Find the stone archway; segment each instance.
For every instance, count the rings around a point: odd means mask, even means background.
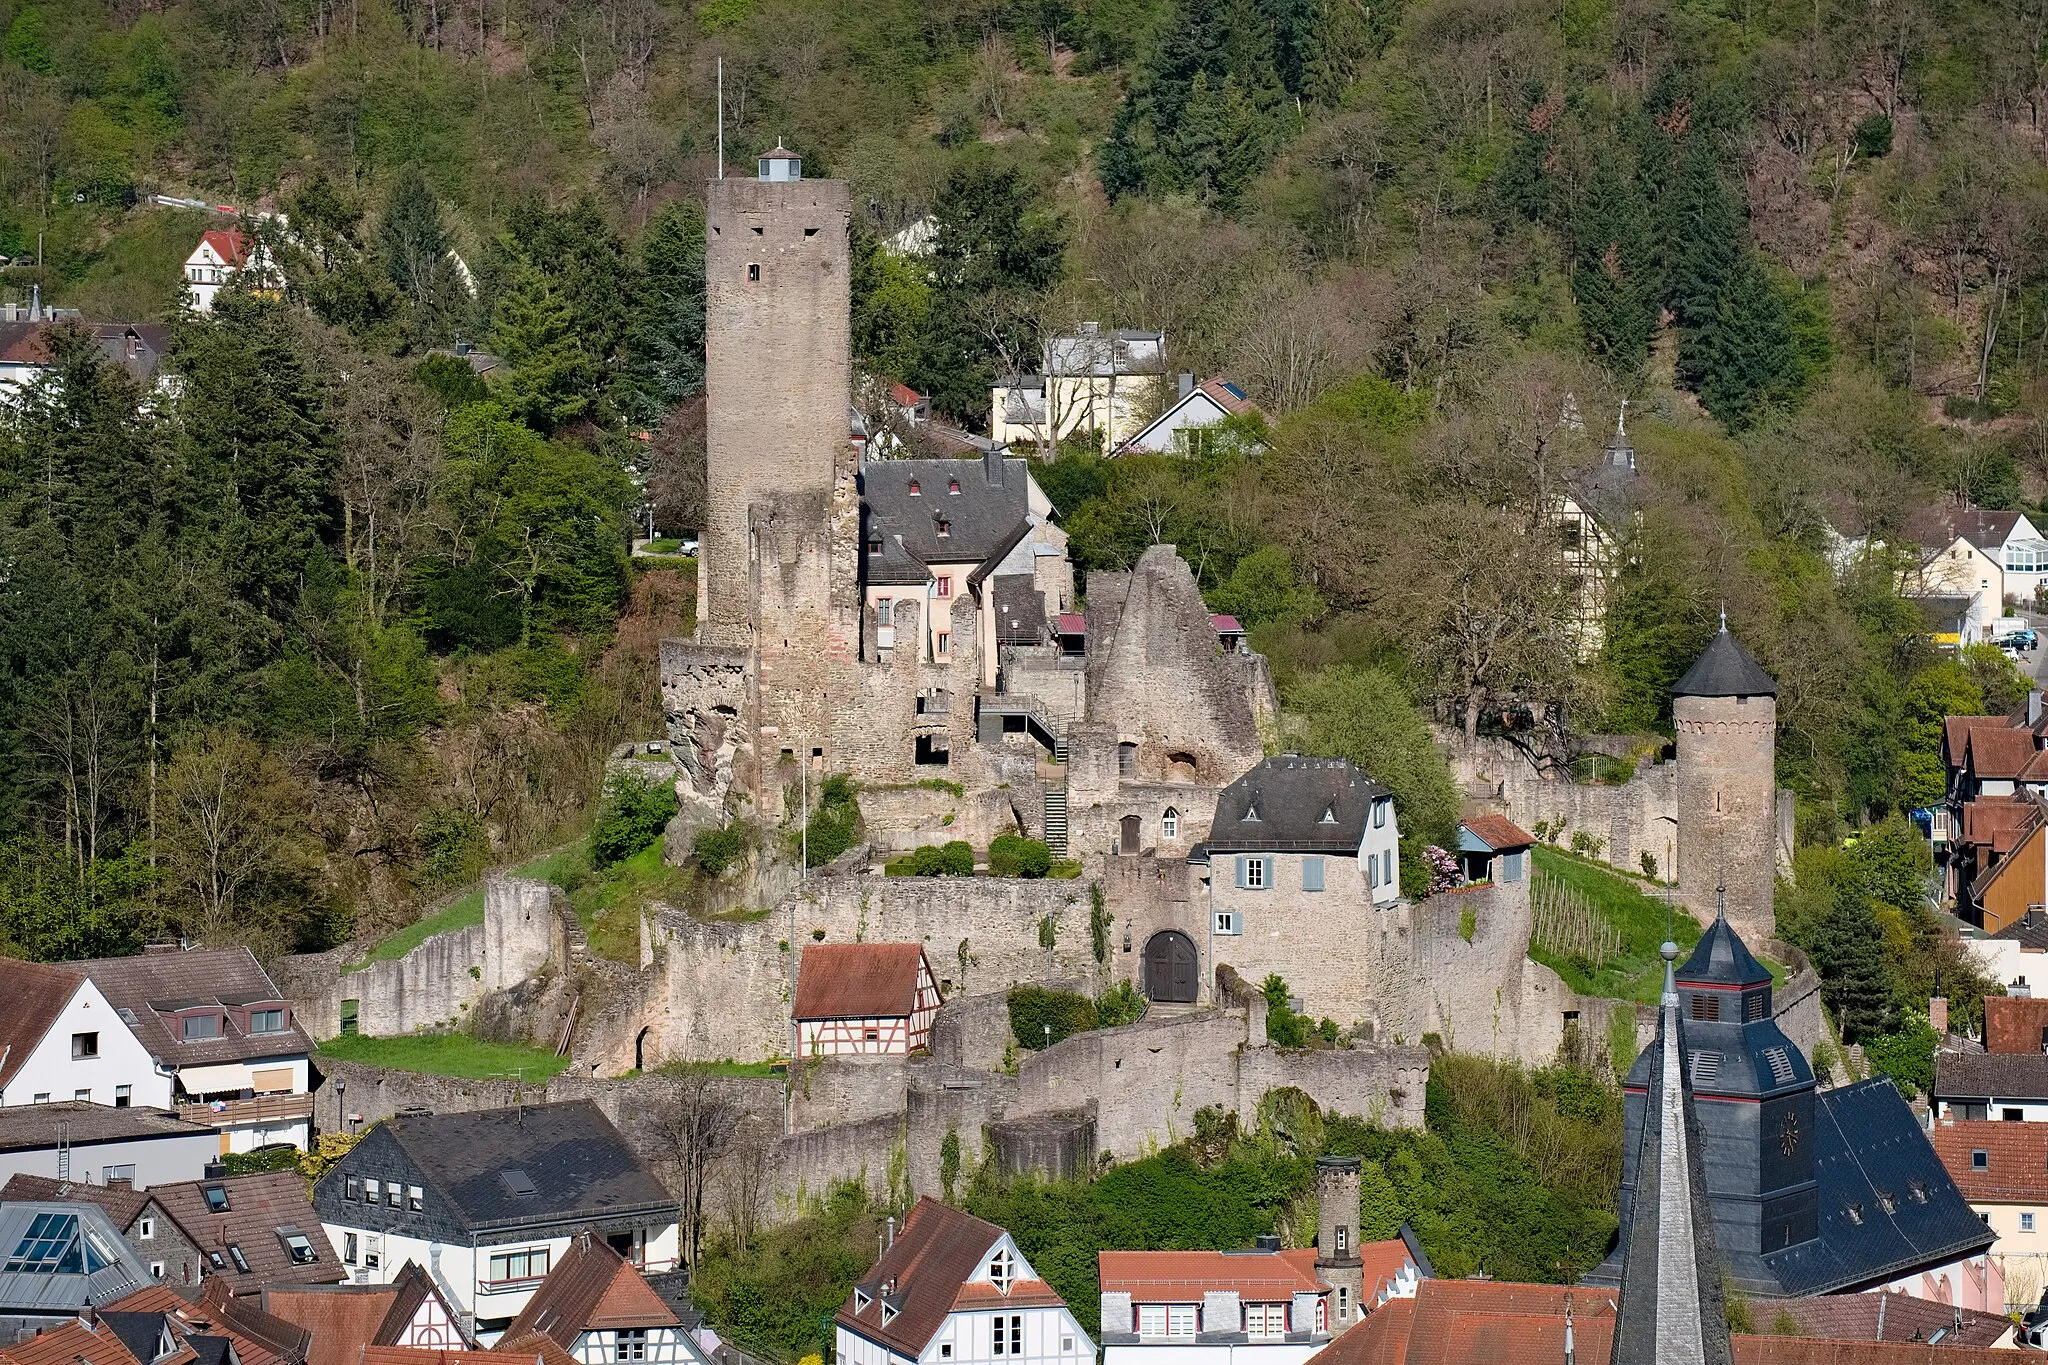
[[[646,1069],[646,1043],[649,1035],[652,1031],[652,1025],[642,1027],[636,1036],[634,1042],[634,1071],[644,1073]]]
[[[1193,942],[1183,933],[1169,929],[1153,935],[1147,942],[1143,961],[1144,993],[1149,1000],[1161,1003],[1194,1003],[1198,996],[1200,973],[1199,959]]]

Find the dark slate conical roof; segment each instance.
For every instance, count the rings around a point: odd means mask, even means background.
[[[1707,648],[1691,668],[1673,687],[1673,695],[1678,697],[1777,696],[1776,684],[1728,631],[1724,623]]]
[[[1676,973],[1677,982],[1685,984],[1706,984],[1730,986],[1750,986],[1771,982],[1771,974],[1753,955],[1723,916],[1718,916],[1703,934],[1690,957]]]

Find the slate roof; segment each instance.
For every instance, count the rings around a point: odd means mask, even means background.
[[[991,484],[983,459],[917,459],[871,461],[862,472],[862,494],[868,517],[868,537],[871,543],[878,529],[885,539],[900,535],[905,552],[920,563],[982,563],[1009,550],[1029,529],[1028,460],[1003,459],[1001,484]],[[945,523],[947,534],[939,535],[939,523]],[[957,482],[959,493],[948,491]]]
[[[1288,1300],[1295,1292],[1322,1293],[1331,1289],[1316,1273],[1315,1248],[1249,1253],[1214,1251],[1098,1251],[1099,1276],[1102,1292],[1130,1292],[1135,1302],[1198,1302],[1206,1290],[1236,1291],[1244,1302],[1274,1302]]]
[[[1906,516],[1904,530],[1921,546],[1932,551],[1946,548],[1958,538],[1964,539],[1977,548],[1987,550],[2003,546],[2022,516],[2018,511],[2000,511],[1950,504],[1917,508]]]
[[[1913,1271],[1983,1252],[1996,1237],[1971,1210],[1931,1147],[1928,1138],[1889,1079],[1882,1077],[1815,1094],[1815,1164],[1820,1234],[1817,1239],[1765,1254],[1763,1259],[1789,1295],[1826,1293],[1883,1283]]]
[[[1985,937],[1990,940],[2002,940],[2019,942],[2026,949],[2048,949],[2048,915],[2023,915],[2020,919]]]
[[[295,1169],[151,1186],[148,1193],[202,1253],[239,1245],[250,1268],[240,1272],[230,1258],[227,1268],[214,1274],[237,1295],[255,1294],[270,1284],[316,1284],[337,1282],[346,1276],[307,1196],[304,1180]],[[293,1263],[284,1239],[290,1233],[305,1237],[317,1259],[309,1263]],[[229,1204],[226,1212],[214,1213],[205,1198],[208,1189],[223,1190]]]
[[[139,1365],[150,1360],[155,1351],[139,1358],[118,1333],[110,1328],[91,1330],[78,1321],[70,1321],[44,1331],[26,1341],[0,1348],[0,1361],[10,1365]]]
[[[257,1035],[242,1034],[229,1022],[219,1037],[186,1042],[157,1011],[159,1007],[205,1002],[233,1005],[288,1002],[246,947],[149,952],[125,957],[75,961],[62,964],[67,970],[91,978],[126,1020],[149,1053],[165,1064],[191,1066],[306,1054],[313,1050],[311,1041],[294,1018],[287,1030]]]
[[[103,1304],[151,1283],[151,1276],[103,1209],[86,1201],[37,1200],[0,1204],[0,1266],[33,1246],[32,1229],[40,1234],[40,1245],[52,1248],[57,1266],[55,1270],[0,1269],[0,1316],[72,1316],[89,1304]]]
[[[1632,462],[1632,450],[1625,444],[1616,447],[1611,440],[1599,463],[1581,472],[1568,476],[1567,484],[1580,507],[1611,534],[1628,524],[1638,508],[1641,484]]]
[[[1004,1235],[1002,1229],[926,1196],[912,1207],[894,1241],[840,1307],[834,1322],[868,1339],[916,1360],[950,1313],[966,1281],[979,1270],[983,1258]],[[893,1282],[894,1313],[887,1325],[881,1322],[882,1287]],[[856,1307],[861,1294],[869,1297],[865,1307]]]
[[[997,641],[999,645],[1040,645],[1047,639],[1049,627],[1044,597],[1031,574],[996,575],[993,579]]]
[[[1699,658],[1672,688],[1673,697],[1777,696],[1776,684],[1723,625]]]
[[[1536,842],[1533,836],[1524,831],[1503,816],[1496,814],[1485,814],[1461,822],[1461,830],[1468,832],[1490,852],[1498,852],[1531,846]]]
[[[2018,1101],[2029,1100],[2048,1101],[2048,1054],[1994,1054],[1937,1049],[1934,1055],[1934,1096],[1937,1100]]]
[[[58,967],[11,958],[0,958],[0,1045],[6,1048],[6,1056],[0,1060],[0,1090],[5,1088],[29,1058],[80,986],[75,976]]]
[[[1770,972],[1760,964],[1722,915],[1718,916],[1703,934],[1692,953],[1675,974],[1675,984],[1743,986],[1766,984],[1772,980]]]
[[[580,1218],[611,1218],[642,1212],[673,1217],[677,1211],[674,1199],[592,1100],[580,1100],[466,1112],[395,1117],[372,1131],[387,1133],[431,1184],[457,1226],[466,1231]],[[533,1182],[534,1195],[515,1196],[500,1175],[507,1170],[521,1171]],[[342,1180],[345,1161],[321,1177],[322,1188]]]
[[[1363,840],[1373,801],[1391,794],[1345,759],[1281,755],[1267,758],[1224,789],[1219,798],[1207,845],[1213,851],[1294,851],[1356,854]]]
[[[610,1246],[585,1234],[574,1242],[503,1335],[508,1340],[539,1332],[566,1351],[573,1351],[579,1338],[588,1331],[678,1326],[677,1317],[630,1264]]]
[[[908,1018],[914,1011],[921,966],[928,972],[920,944],[851,943],[815,943],[803,948],[792,1014],[798,1020],[864,1018]]]

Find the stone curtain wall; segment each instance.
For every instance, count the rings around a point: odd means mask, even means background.
[[[342,1001],[358,1000],[357,1031],[369,1036],[395,1036],[456,1023],[489,991],[509,989],[530,979],[550,961],[566,957],[565,931],[552,906],[553,888],[541,882],[492,875],[485,880],[485,922],[431,936],[399,959],[376,962],[350,973],[342,968],[368,949],[355,945],[319,954],[288,956],[273,964],[274,979],[293,1005],[295,1018],[318,1041],[340,1034]]]
[[[1612,786],[1583,785],[1559,779],[1520,748],[1503,740],[1484,738],[1468,743],[1461,734],[1439,730],[1437,738],[1452,750],[1454,771],[1469,794],[1499,808],[1510,820],[1533,833],[1534,824],[1566,822],[1558,842],[1568,845],[1573,832],[1585,832],[1602,841],[1599,857],[1614,866],[1640,873],[1642,853],[1651,853],[1660,878],[1670,876],[1676,850],[1679,807],[1679,768],[1671,763],[1641,764],[1631,782]]]
[[[987,878],[889,878],[857,873],[824,873],[816,876],[764,918],[748,921],[700,921],[680,912],[664,911],[655,925],[656,951],[667,955],[665,990],[644,1022],[657,1030],[663,1058],[754,1060],[787,1053],[792,983],[789,943],[800,969],[801,952],[813,942],[912,942],[921,944],[947,995],[1002,992],[1019,983],[1095,977],[1086,882],[1066,880],[1025,881]],[[1039,945],[1040,923],[1049,914],[1054,920],[1055,946],[1049,951]]]

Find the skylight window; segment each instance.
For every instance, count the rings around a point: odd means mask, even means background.
[[[280,1230],[281,1239],[287,1251],[291,1263],[295,1265],[306,1265],[315,1263],[318,1257],[309,1239],[302,1233],[296,1231]]]
[[[500,1180],[508,1195],[516,1199],[533,1197],[537,1195],[537,1189],[530,1177],[521,1169],[507,1169],[500,1172]]]
[[[239,1273],[249,1273],[250,1267],[241,1247],[237,1244],[229,1244],[228,1253]]]
[[[227,1190],[222,1185],[209,1185],[202,1189],[209,1212],[217,1214],[229,1211],[231,1207],[230,1199]]]
[[[1326,808],[1319,820],[1319,823],[1329,825],[1337,823],[1337,817],[1334,809],[1334,805]]]
[[[93,1274],[111,1264],[115,1258],[95,1237],[81,1234],[78,1216],[69,1214],[45,1213],[36,1215],[4,1266],[6,1272]]]

